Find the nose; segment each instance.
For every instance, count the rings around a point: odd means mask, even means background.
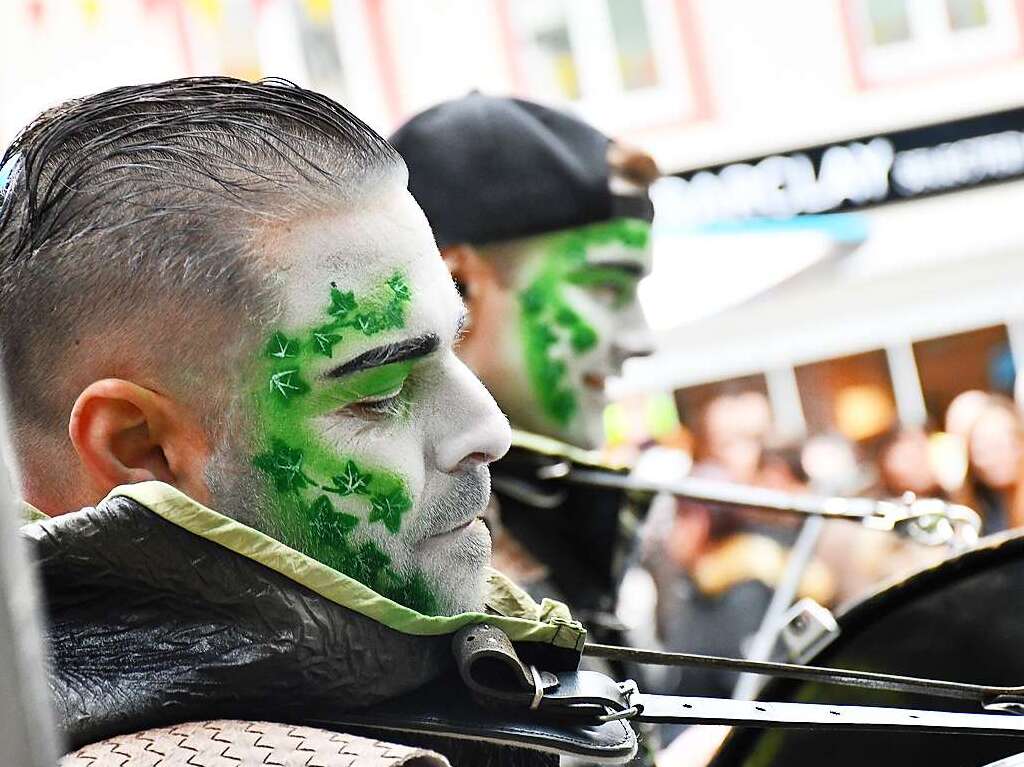
[[[452,359],[453,386],[436,416],[434,453],[439,469],[450,474],[463,471],[498,460],[505,455],[511,445],[511,431],[508,420],[499,408],[493,398],[476,376],[460,360]]]
[[[613,340],[613,351],[615,368],[620,370],[625,360],[635,357],[649,356],[654,353],[655,348],[653,335],[647,327],[641,326],[620,331]]]

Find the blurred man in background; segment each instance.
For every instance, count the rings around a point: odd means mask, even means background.
[[[559,479],[573,463],[593,464],[593,457],[581,451],[602,445],[606,379],[617,374],[624,358],[647,350],[647,332],[637,304],[636,285],[650,267],[650,228],[653,212],[647,191],[659,172],[650,156],[625,148],[573,117],[527,101],[474,94],[432,108],[411,119],[390,139],[410,168],[410,191],[422,206],[469,309],[469,321],[458,354],[479,375],[517,429],[509,455],[492,468],[496,515],[495,562],[533,592],[561,594],[598,636],[613,626],[616,592],[633,525],[622,520],[627,505],[624,493],[570,484]]]

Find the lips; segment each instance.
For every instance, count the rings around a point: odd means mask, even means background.
[[[446,536],[458,534],[466,529],[474,522],[480,518],[479,514],[461,522],[453,527],[431,535],[424,540],[428,541],[435,540]]]

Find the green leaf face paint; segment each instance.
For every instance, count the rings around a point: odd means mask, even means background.
[[[634,307],[637,280],[646,266],[651,225],[641,220],[617,219],[549,235],[539,239],[531,273],[518,296],[521,340],[526,371],[536,401],[555,435],[565,439],[580,416],[583,384],[581,367],[601,378],[613,372],[609,337]],[[616,258],[604,264],[597,254],[614,251]],[[623,263],[636,265],[636,269],[623,269]]]
[[[330,380],[317,379],[325,358],[333,358],[350,340],[377,335],[404,328],[412,293],[406,279],[397,272],[368,294],[358,296],[331,283],[321,322],[306,328],[273,331],[256,362],[252,398],[257,417],[259,450],[250,460],[267,487],[274,522],[283,542],[350,576],[387,597],[425,614],[436,614],[438,602],[421,573],[397,569],[384,549],[371,538],[381,530],[393,536],[401,532],[405,516],[415,505],[406,480],[399,473],[355,455],[342,454],[326,442],[313,426],[313,421],[363,401],[398,397],[413,369],[413,362],[395,362]]]

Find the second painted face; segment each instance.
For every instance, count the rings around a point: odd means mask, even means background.
[[[503,298],[484,308],[501,319],[488,318],[486,323],[496,337],[491,340],[490,360],[479,366],[487,384],[516,426],[590,448],[602,444],[606,379],[619,374],[623,360],[647,346],[647,329],[637,302],[637,283],[650,269],[650,224],[641,220],[617,219],[520,241],[495,257],[513,261],[500,267],[506,273]],[[481,318],[473,317],[474,325],[482,326]]]
[[[244,399],[251,434],[243,471],[258,497],[259,515],[269,534],[398,602],[425,614],[450,614],[479,608],[491,542],[480,518],[489,497],[488,463],[504,454],[509,444],[509,425],[486,390],[453,352],[464,314],[462,303],[437,250],[425,218],[398,182],[387,184],[354,207],[323,213],[275,230],[265,241],[267,263],[275,265],[282,310],[246,369]]]

